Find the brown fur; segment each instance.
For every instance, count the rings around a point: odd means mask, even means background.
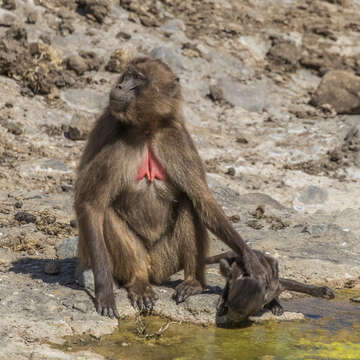
[[[253,250],[256,255],[265,268],[269,276],[270,282],[265,283],[258,279],[246,275],[243,268],[242,260],[232,251],[226,252],[206,259],[206,264],[211,264],[220,262],[220,271],[226,280],[226,284],[218,305],[218,315],[227,315],[227,319],[231,322],[240,322],[245,320],[251,315],[264,308],[269,309],[273,314],[278,315],[283,314],[283,309],[277,297],[285,290],[298,292],[307,294],[312,296],[330,299],[335,298],[332,290],[325,286],[322,287],[301,283],[294,280],[283,278],[279,278],[278,262],[272,257],[257,250]]]
[[[118,316],[112,286],[113,277],[127,288],[131,302],[142,308],[150,309],[157,298],[149,283],[160,284],[177,271],[184,268],[185,280],[176,289],[175,300],[179,303],[191,295],[201,292],[205,284],[204,267],[208,244],[207,228],[236,251],[242,259],[245,271],[252,276],[265,279],[268,275],[256,257],[233,228],[209,191],[201,159],[185,126],[181,113],[181,91],[177,79],[170,69],[160,61],[146,58],[138,58],[133,61],[110,93],[109,105],[97,122],[91,133],[79,165],[75,196],[75,208],[79,225],[79,260],[82,267],[92,266],[95,279],[96,307],[103,315]],[[145,179],[136,180],[136,174],[145,156],[148,145],[166,172],[166,179],[149,182]]]

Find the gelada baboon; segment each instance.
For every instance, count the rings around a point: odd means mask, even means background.
[[[244,271],[248,274],[266,281],[266,271],[252,251],[234,229],[215,200],[208,188],[202,163],[194,144],[185,126],[181,111],[181,94],[179,81],[169,67],[160,61],[147,58],[136,58],[131,62],[110,93],[108,106],[96,123],[90,135],[79,165],[75,194],[75,207],[79,228],[79,240],[78,253],[81,267],[91,266],[94,274],[95,286],[95,302],[98,313],[118,317],[113,291],[113,278],[126,288],[131,302],[141,310],[151,310],[157,297],[150,284],[160,284],[179,270],[184,269],[184,281],[176,287],[174,297],[177,303],[184,301],[188,296],[200,293],[205,285],[204,269],[208,243],[207,228],[234,250],[242,258]]]
[[[257,250],[252,250],[256,255],[268,274],[269,282],[266,284],[260,280],[247,275],[244,270],[241,258],[231,251],[205,259],[208,264],[220,262],[220,270],[226,281],[222,296],[219,301],[217,308],[217,314],[220,316],[226,315],[229,322],[240,322],[245,320],[251,315],[264,308],[268,309],[275,315],[282,315],[284,311],[278,299],[279,294],[285,290],[308,294],[308,295],[330,299],[334,299],[334,294],[332,290],[326,286],[320,287],[312,285],[301,283],[294,280],[283,278],[279,278],[278,261],[271,257]]]

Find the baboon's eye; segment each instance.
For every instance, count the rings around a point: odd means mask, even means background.
[[[140,72],[135,72],[133,75],[134,78],[138,80],[144,80],[146,79],[145,75]]]

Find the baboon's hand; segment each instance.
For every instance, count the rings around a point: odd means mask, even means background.
[[[185,280],[176,287],[174,296],[173,297],[177,304],[183,302],[189,297],[193,295],[200,294],[202,293],[203,289],[199,281],[195,280]]]
[[[151,312],[153,308],[158,297],[149,283],[137,280],[132,286],[128,288],[128,295],[131,303],[133,307],[141,312]]]
[[[335,297],[335,296],[332,290],[326,286],[324,286],[319,288],[319,297],[321,297],[327,299],[334,299]]]
[[[106,289],[102,289],[96,292],[95,300],[96,310],[99,314],[103,316],[107,316],[111,318],[115,318],[119,319],[120,317],[116,307],[114,294],[112,288],[111,288],[107,290]]]

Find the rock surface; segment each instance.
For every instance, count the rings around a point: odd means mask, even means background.
[[[323,78],[313,96],[311,101],[314,105],[319,106],[329,105],[339,114],[360,114],[360,77],[345,71],[329,71]]]
[[[205,163],[211,189],[234,226],[253,247],[267,252],[278,259],[282,276],[337,287],[360,287],[360,208],[359,61],[359,1],[222,1],[82,0],[12,1],[2,1],[0,16],[0,214],[0,359],[98,359],[98,355],[65,353],[50,348],[43,340],[60,343],[65,335],[89,333],[97,337],[114,330],[118,322],[96,315],[92,298],[92,273],[88,270],[80,283],[76,279],[75,249],[78,232],[74,219],[72,191],[76,176],[76,167],[88,133],[95,119],[107,104],[109,91],[127,62],[134,55],[151,55],[168,63],[179,77],[183,90],[185,120]],[[161,297],[155,308],[156,313],[179,320],[215,323],[215,307],[223,282],[216,265],[206,269],[210,286],[207,293],[192,298],[177,307],[171,298],[176,284],[183,274],[176,274],[169,283],[155,289]],[[124,289],[116,289],[118,308],[123,316],[134,316]],[[226,245],[211,237],[211,255],[226,250]],[[299,317],[303,314],[293,313],[283,319]],[[89,286],[87,293],[79,284]]]

